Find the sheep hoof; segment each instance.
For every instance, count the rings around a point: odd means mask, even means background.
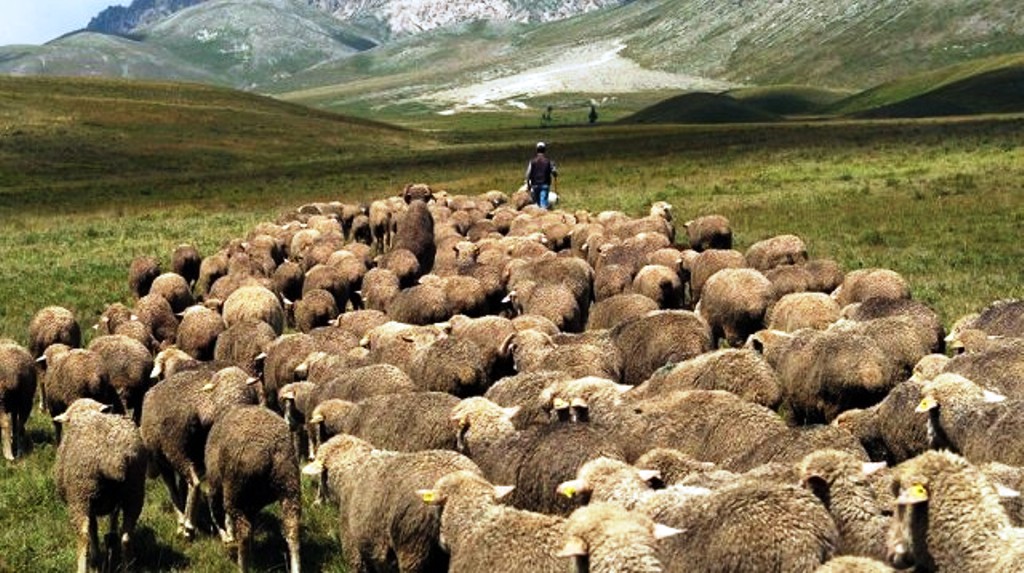
[[[190,541],[194,539],[195,535],[195,527],[191,524],[186,523],[184,524],[179,524],[178,528],[177,533],[185,539]]]
[[[225,530],[218,530],[219,534],[224,545],[235,545],[236,541],[235,537],[229,532]]]

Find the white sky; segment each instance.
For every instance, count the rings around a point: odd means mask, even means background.
[[[113,5],[128,5],[131,0],[0,0],[0,45],[21,44],[41,44],[74,30],[84,28],[94,16],[107,7]]]

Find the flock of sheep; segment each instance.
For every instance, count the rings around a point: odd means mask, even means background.
[[[1024,571],[1024,508],[1017,493],[1024,476],[1024,301],[1000,301],[946,329],[932,309],[911,298],[907,281],[886,268],[844,272],[834,260],[810,259],[800,237],[782,234],[734,251],[728,219],[709,215],[687,222],[678,240],[670,204],[658,202],[647,216],[541,210],[523,192],[452,196],[419,184],[369,205],[312,203],[264,224],[204,258],[190,245],[175,249],[167,272],[156,257],[137,257],[128,269],[134,304],[109,304],[86,348],[77,318],[61,306],[40,309],[29,326],[29,348],[0,338],[0,432],[7,460],[24,453],[25,425],[38,390],[59,441],[53,476],[78,540],[78,570],[132,564],[132,537],[144,502],[147,474],[165,481],[182,536],[215,533],[236,550],[239,569],[247,569],[255,514],[278,502],[290,571],[301,570],[301,474],[316,483],[318,502],[333,504],[343,558],[351,571],[607,572],[704,571],[741,572]],[[111,516],[107,547],[100,547],[96,519]]]

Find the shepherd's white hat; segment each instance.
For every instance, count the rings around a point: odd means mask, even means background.
[[[546,146],[545,142],[541,141],[536,144],[536,150],[539,152],[543,152],[546,150]]]

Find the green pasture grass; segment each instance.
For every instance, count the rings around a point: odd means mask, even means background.
[[[895,269],[909,279],[914,296],[937,309],[947,327],[957,317],[1001,298],[1024,296],[1024,248],[1019,237],[1024,221],[1024,118],[1007,116],[924,121],[828,121],[745,126],[627,125],[507,127],[508,118],[476,116],[471,128],[420,132],[397,129],[228,91],[176,86],[83,83],[79,88],[0,79],[0,328],[0,336],[27,342],[27,325],[34,312],[49,304],[67,305],[87,328],[107,303],[128,301],[127,268],[132,256],[155,255],[167,266],[175,244],[192,241],[205,255],[264,221],[313,200],[366,201],[399,191],[406,182],[423,181],[457,194],[516,189],[535,140],[546,140],[562,174],[557,187],[564,209],[619,210],[638,216],[657,200],[672,202],[680,234],[683,222],[696,215],[717,212],[732,219],[737,249],[777,233],[802,235],[814,257],[833,257],[847,270],[877,266]],[[50,475],[54,453],[49,422],[35,411],[30,422],[33,451],[15,464],[0,462],[0,570],[57,571],[73,567],[73,544],[63,505],[57,501]],[[142,570],[232,570],[233,564],[225,549],[211,536],[189,543],[178,539],[163,484],[151,482],[139,537]],[[306,506],[304,562],[310,570],[341,571],[331,509]],[[259,569],[282,570],[284,560],[271,509],[257,541]],[[78,157],[78,169],[63,162]]]

